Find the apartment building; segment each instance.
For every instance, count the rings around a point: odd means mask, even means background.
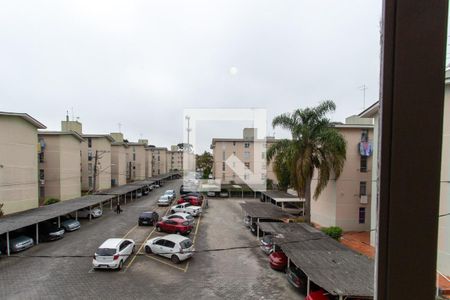
[[[183,170],[183,163],[184,151],[182,150],[178,150],[176,147],[175,149],[172,145],[171,150],[171,151],[166,152],[168,153],[168,162],[167,160],[168,166],[168,170],[171,171]]]
[[[124,140],[122,133],[111,133],[111,135],[114,140],[111,144],[111,186],[118,186],[123,185],[127,183],[127,173],[128,151],[128,144]]]
[[[40,131],[38,134],[39,146],[40,150],[38,154],[39,168],[39,204],[43,205],[46,199],[53,198],[63,201],[81,196],[81,144],[85,141],[79,134],[73,131],[64,132],[56,131]]]
[[[211,148],[213,151],[213,161],[214,159],[213,172],[214,178],[220,179],[223,184],[233,184],[231,183],[241,184],[249,180],[251,176],[260,176],[259,180],[265,181],[266,179],[270,179],[276,184],[278,181],[272,169],[273,165],[271,161],[268,166],[266,160],[266,152],[268,147],[277,140],[272,137],[267,137],[267,139],[256,139],[257,135],[256,128],[244,128],[243,133],[243,138],[213,138]],[[233,154],[244,164],[245,168],[238,168],[237,162],[232,162],[231,165],[226,162]]]
[[[22,211],[38,207],[38,170],[37,151],[39,147],[38,140],[38,133],[37,129],[44,129],[47,127],[26,113],[0,112],[0,202],[3,206],[2,210],[5,215]]]
[[[153,176],[153,154],[152,147],[147,147],[149,146],[145,147],[145,170],[146,178],[154,177]]]
[[[168,155],[168,149],[164,147],[153,147],[149,148],[152,153],[152,175],[154,176],[167,173],[168,171],[167,159]]]
[[[144,180],[146,177],[146,149],[145,151],[146,144],[142,143],[128,142],[127,155],[128,153],[127,172],[127,181]]]
[[[346,161],[342,173],[338,179],[331,178],[328,184],[317,199],[311,201],[311,221],[321,226],[339,226],[345,231],[369,231],[371,227],[371,207],[373,140],[373,119],[367,118],[360,118],[355,115],[346,119],[345,124],[336,124],[335,127],[343,136],[347,143]],[[311,187],[313,192],[317,184],[317,172],[314,173]]]

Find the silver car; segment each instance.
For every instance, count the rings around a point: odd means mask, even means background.
[[[172,199],[167,195],[164,195],[160,197],[157,201],[157,205],[160,206],[169,206],[171,203]]]
[[[13,253],[22,251],[27,249],[33,246],[35,241],[31,238],[25,235],[18,235],[16,236],[10,237],[9,244],[9,246],[10,252],[14,252]],[[6,239],[2,240],[1,239],[2,252],[7,253],[7,243]]]

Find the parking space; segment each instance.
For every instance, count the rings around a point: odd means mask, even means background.
[[[67,234],[62,240],[49,243],[43,243],[22,253],[22,257],[0,257],[0,298],[17,299],[33,298],[38,299],[45,295],[46,299],[73,298],[121,299],[126,298],[140,299],[144,298],[161,299],[183,295],[203,299],[217,299],[256,298],[261,299],[302,298],[285,280],[285,274],[271,270],[268,264],[268,259],[257,246],[254,236],[243,225],[240,205],[241,199],[209,199],[209,207],[196,221],[194,229],[189,235],[197,251],[193,257],[179,264],[174,264],[167,258],[145,253],[143,246],[147,239],[165,234],[157,232],[153,226],[137,226],[137,218],[142,211],[155,210],[162,216],[168,211],[168,207],[157,207],[156,200],[167,189],[175,189],[178,193],[181,180],[170,181],[163,187],[155,190],[148,195],[122,207],[124,211],[119,215],[112,211],[106,209],[103,216],[91,221],[81,220],[81,229]],[[136,252],[126,262],[122,271],[94,271],[91,266],[93,254],[102,242],[110,237],[123,237],[133,239],[136,243]]]

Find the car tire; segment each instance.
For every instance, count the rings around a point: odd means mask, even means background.
[[[149,254],[153,253],[152,252],[151,247],[149,246],[145,246],[145,252]]]
[[[132,252],[130,253],[134,254],[135,252],[135,245],[133,245]]]
[[[159,232],[161,232],[161,230],[160,226],[156,226],[156,230]]]
[[[177,255],[172,255],[171,260],[173,263],[178,264],[180,263],[180,260]]]
[[[171,213],[174,214],[176,212],[173,210],[171,210]]]
[[[119,272],[123,267],[123,260],[121,260],[117,269]]]

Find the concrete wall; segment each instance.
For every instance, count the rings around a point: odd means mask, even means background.
[[[322,226],[338,226],[347,231],[366,231],[370,230],[371,207],[370,202],[372,174],[371,173],[372,159],[373,155],[367,159],[368,172],[360,172],[360,155],[358,149],[358,143],[360,142],[362,129],[358,128],[338,128],[347,142],[347,158],[342,173],[338,180],[331,179],[326,187],[319,196],[317,200],[312,200],[311,207],[311,221]],[[360,204],[360,181],[365,181],[368,198],[368,204]],[[359,207],[365,207],[365,223],[359,224]],[[317,183],[317,173],[313,176],[312,189],[313,193]],[[369,140],[373,141],[373,130],[369,129]]]
[[[42,205],[46,198],[56,198],[62,201],[75,198],[81,196],[81,144],[80,140],[71,135],[51,135],[39,134],[39,138],[45,142],[45,149],[43,149],[44,161],[38,165],[44,172],[44,193],[40,195],[40,201]]]
[[[38,207],[38,176],[37,145],[38,141],[36,128],[28,122],[19,117],[9,116],[0,116],[0,203],[4,204],[3,209],[4,215]]]
[[[116,185],[118,186],[126,184],[126,180],[127,156],[127,150],[125,145],[120,144],[118,145],[111,145],[111,179],[114,180]]]

